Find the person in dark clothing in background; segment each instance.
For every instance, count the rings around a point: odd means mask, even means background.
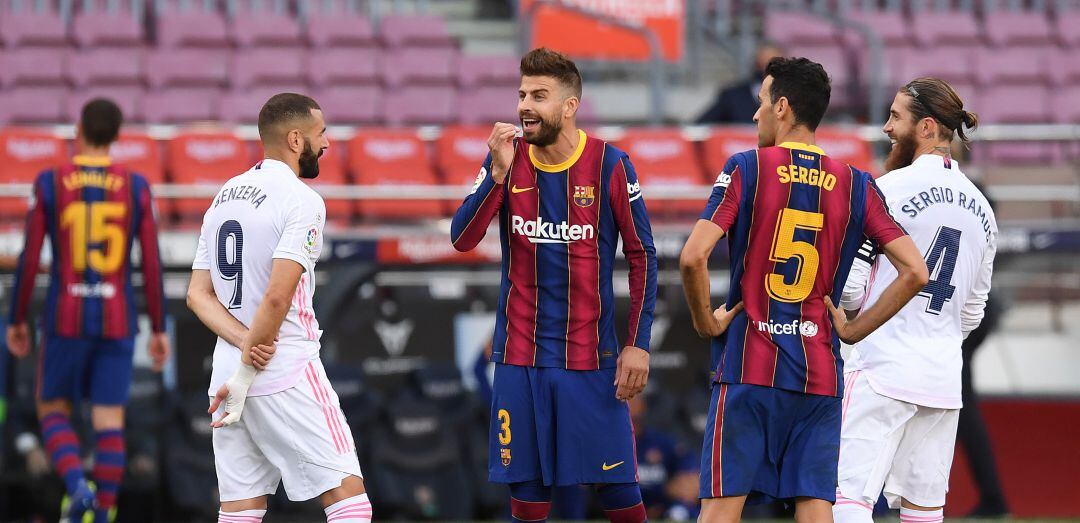
[[[696,123],[703,124],[735,123],[740,124],[753,124],[753,118],[758,106],[757,95],[765,75],[764,71],[766,66],[772,58],[783,56],[784,50],[776,44],[768,42],[764,42],[758,47],[755,58],[755,68],[753,74],[748,78],[722,89],[718,96],[705,112],[697,119]]]

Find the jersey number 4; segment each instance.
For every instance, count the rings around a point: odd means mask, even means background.
[[[243,249],[243,231],[239,222],[235,220],[228,220],[222,224],[218,231],[217,252],[218,270],[223,280],[235,282],[232,296],[228,303],[228,309],[240,308],[242,303],[243,267],[242,263]]]
[[[926,263],[931,278],[928,283],[918,295],[929,299],[926,309],[927,313],[938,315],[942,310],[946,302],[952,299],[956,288],[951,283],[957,261],[960,245],[961,231],[943,225],[938,230],[934,240],[926,256]]]
[[[820,213],[784,208],[779,213],[769,260],[778,263],[785,263],[793,258],[797,259],[798,267],[794,280],[790,283],[786,282],[783,274],[771,273],[766,276],[766,288],[769,296],[778,301],[789,303],[802,302],[812,292],[819,266],[819,255],[814,245],[805,241],[795,241],[795,235],[798,229],[818,232],[823,228],[824,216]]]

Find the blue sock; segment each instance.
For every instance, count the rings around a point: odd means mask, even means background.
[[[534,480],[533,481],[510,484],[511,500],[511,522],[516,523],[546,521],[551,508],[552,490],[550,486],[544,486],[540,481]]]

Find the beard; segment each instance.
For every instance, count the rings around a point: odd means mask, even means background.
[[[319,173],[319,166],[318,161],[324,151],[321,149],[316,153],[311,146],[311,143],[305,139],[305,147],[299,158],[299,177],[303,179],[314,179],[318,177]]]
[[[885,171],[890,172],[896,169],[902,168],[911,164],[913,160],[917,144],[913,132],[902,135],[895,136],[896,143],[890,151],[885,162]]]
[[[524,136],[526,143],[540,147],[550,146],[556,142],[562,130],[562,124],[560,119],[556,118],[549,120],[537,114],[539,121],[539,129],[531,136],[526,132]]]

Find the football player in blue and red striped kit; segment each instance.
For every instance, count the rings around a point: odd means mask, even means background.
[[[738,522],[745,503],[779,500],[795,503],[797,521],[831,521],[835,498],[841,422],[842,370],[840,339],[851,344],[878,328],[920,291],[928,278],[925,261],[911,239],[892,217],[870,174],[829,158],[814,142],[815,131],[829,103],[830,81],[822,66],[803,58],[775,58],[768,64],[756,115],[760,149],[735,154],[720,172],[705,210],[684,247],[681,258],[683,282],[695,329],[704,337],[712,339],[716,373],[703,447],[700,486],[703,522]],[[877,303],[849,322],[836,308],[854,257],[867,236],[881,246],[900,274]],[[728,235],[731,260],[731,288],[726,305],[712,311],[707,259],[718,241]]]
[[[451,232],[453,245],[462,252],[474,248],[484,236],[492,219],[499,223],[502,252],[502,277],[492,354],[496,366],[491,414],[489,480],[510,485],[512,521],[545,521],[549,514],[552,486],[595,484],[608,518],[613,522],[641,523],[646,517],[637,480],[632,424],[626,400],[641,392],[646,384],[657,268],[648,215],[637,178],[627,154],[577,128],[575,117],[581,94],[581,78],[574,63],[558,53],[542,48],[531,51],[522,58],[518,111],[524,139],[514,139],[518,129],[507,123],[496,123],[488,143],[491,151],[479,173],[473,190],[455,214]],[[616,247],[621,236],[629,271],[630,310],[628,338],[620,345],[614,326],[614,296],[612,278]]]
[[[81,522],[86,511],[93,510],[95,523],[104,523],[115,504],[124,469],[123,419],[132,378],[134,341],[137,328],[130,253],[134,239],[139,242],[146,303],[153,332],[148,350],[158,371],[170,353],[164,329],[164,307],[161,266],[149,184],[143,177],[111,163],[108,154],[110,144],[118,138],[123,115],[114,102],[96,98],[83,107],[76,137],[77,154],[70,164],[40,173],[33,185],[33,203],[27,219],[24,248],[17,267],[7,335],[9,350],[18,358],[30,354],[29,308],[43,242],[48,234],[52,255],[49,286],[43,315],[36,388],[37,406],[45,448],[57,473],[63,478],[70,500],[68,521]],[[92,424],[96,434],[92,492],[82,469],[79,442],[69,420],[74,401],[89,400],[92,405]]]

